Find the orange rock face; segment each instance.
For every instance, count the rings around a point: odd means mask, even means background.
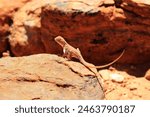
[[[133,1],[129,1],[117,2],[114,3],[109,1],[105,1],[104,3],[95,5],[86,5],[83,3],[73,2],[75,3],[65,2],[66,3],[61,2],[54,7],[49,6],[44,8],[42,12],[42,38],[47,50],[53,53],[57,52],[58,48],[53,41],[53,38],[58,35],[64,36],[63,37],[74,46],[80,48],[83,55],[88,61],[99,64],[100,62],[104,62],[112,61],[123,49],[127,49],[126,50],[125,54],[119,62],[126,63],[132,63],[137,64],[149,61],[150,57],[150,34],[149,36],[150,29],[149,25],[150,21],[149,15],[150,11],[150,6],[143,3],[137,3]],[[143,13],[137,10],[139,9],[143,9]],[[45,38],[49,37],[50,41]],[[58,7],[60,3],[62,7]],[[48,44],[51,46],[46,46]]]
[[[149,36],[150,28],[149,24],[150,20],[149,15],[150,10],[149,3],[145,1],[141,2],[133,0],[123,0],[122,2],[110,0],[105,1],[103,0],[98,0],[90,1],[92,0],[87,0],[72,2],[65,0],[51,0],[53,1],[46,0],[42,1],[38,0],[39,1],[32,1],[27,4],[15,13],[10,38],[10,43],[11,51],[14,56],[18,56],[27,55],[46,52],[47,53],[61,53],[61,50],[54,41],[54,37],[60,35],[64,37],[72,45],[80,49],[85,59],[90,62],[99,65],[104,62],[107,63],[117,58],[122,50],[126,49],[124,56],[117,62],[121,63],[138,64],[146,62],[149,62],[150,56],[150,34]]]
[[[1,0],[0,3],[0,56],[3,54],[1,53],[9,49],[10,49],[8,40],[8,36],[10,36],[10,27],[13,23],[13,19],[12,18],[14,14],[17,10],[18,9],[23,6],[23,5],[29,1],[32,1],[30,0],[12,0],[14,1],[10,0],[12,1],[8,0]]]

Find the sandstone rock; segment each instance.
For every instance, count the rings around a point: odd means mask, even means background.
[[[126,86],[131,90],[138,90],[136,89],[140,86],[139,85],[135,83],[131,83],[128,85]]]
[[[12,0],[14,1],[10,0],[0,0],[0,57],[2,54],[2,52],[7,51],[5,50],[9,49],[8,37],[10,33],[9,29],[13,22],[12,19],[12,17],[15,11],[21,7],[30,0]]]
[[[38,53],[42,53],[45,52],[45,48],[42,43],[40,38],[41,36],[40,27],[41,29],[41,22],[40,24],[41,16],[41,7],[46,4],[47,4],[48,1],[51,2],[48,0],[34,0],[30,2],[29,2],[17,11],[14,15],[13,24],[11,30],[11,35],[9,41],[10,41],[11,49],[11,50],[15,57],[16,56],[29,55]]]
[[[106,99],[111,100],[121,99],[122,100],[149,100],[150,98],[150,84],[144,77],[140,78],[138,78],[130,76],[125,82],[121,83],[114,83],[113,81],[109,80],[108,80],[105,82],[103,82],[107,85],[105,87],[107,90],[107,94],[105,95]]]
[[[115,59],[125,47],[126,48],[125,55],[117,62],[140,64],[149,61],[150,57],[150,44],[149,35],[150,29],[149,22],[150,22],[149,18],[150,10],[149,3],[145,1],[127,0],[120,1],[116,0],[92,0],[94,1],[88,0],[71,1],[67,0],[34,0],[28,3],[17,12],[14,17],[14,25],[13,23],[10,39],[11,50],[14,56],[18,56],[27,55],[46,52],[47,53],[55,53],[60,54],[61,48],[57,46],[54,41],[54,37],[60,35],[64,37],[72,46],[80,48],[80,49],[85,59],[90,62],[99,65],[103,62],[109,62]],[[142,8],[144,12],[140,12]]]
[[[120,74],[116,73],[112,73],[111,75],[110,73],[110,79],[115,82],[122,83],[124,80],[124,76],[123,76]]]
[[[106,69],[102,70],[99,71],[99,72],[104,80],[110,80],[110,71]]]
[[[0,61],[0,99],[30,99],[28,100],[35,99],[103,99],[104,97],[103,92],[97,81],[95,77],[86,67],[81,64],[77,62],[69,62],[66,60],[62,58],[55,55],[41,54],[37,55],[35,55],[23,57],[9,57],[1,58]],[[77,67],[73,68],[72,64]]]
[[[110,1],[106,2],[97,2],[97,5],[93,4],[87,5],[93,1],[87,0],[86,2],[83,0],[83,2],[65,2],[61,1],[57,2],[54,6],[50,5],[43,8],[42,13],[41,26],[42,24],[42,39],[45,46],[46,50],[52,53],[60,53],[61,49],[56,46],[53,40],[54,37],[60,35],[64,37],[69,43],[75,47],[79,47],[81,51],[86,60],[95,64],[98,63],[111,61],[118,56],[119,52],[121,52],[123,48],[126,48],[126,51],[123,57],[118,61],[125,63],[135,63],[137,64],[149,61],[150,57],[150,42],[149,38],[150,38],[149,34],[150,28],[149,24],[150,20],[149,18],[150,10],[149,4],[145,3],[136,3],[136,1],[128,0],[124,0],[122,3],[116,0],[114,4]],[[139,9],[142,9],[146,12],[140,12]],[[131,4],[133,9],[129,9]],[[50,40],[47,40],[46,37],[49,37]],[[116,8],[116,3],[118,5]],[[83,46],[83,42],[85,46]],[[135,18],[136,15],[136,20]]]
[[[109,68],[109,70],[105,69],[104,70],[100,70],[99,72],[104,80],[105,81],[111,81],[119,83],[122,83],[124,81],[125,77],[128,78],[129,76],[129,74],[128,76],[126,72],[121,72],[113,68]]]

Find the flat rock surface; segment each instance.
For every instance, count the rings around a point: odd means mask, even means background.
[[[64,59],[55,55],[41,54],[37,55],[34,55],[26,57],[19,57],[17,58],[7,57],[0,59],[0,99],[27,99],[31,100],[38,99],[103,99],[103,92],[97,81],[97,80],[93,74],[85,67],[81,64],[77,62],[70,62],[70,67],[69,65],[63,63],[68,62]],[[72,70],[71,65],[72,63],[75,67]]]

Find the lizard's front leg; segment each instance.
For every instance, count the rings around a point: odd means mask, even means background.
[[[71,56],[69,51],[64,47],[63,50],[63,57],[69,59],[67,60],[71,60]]]

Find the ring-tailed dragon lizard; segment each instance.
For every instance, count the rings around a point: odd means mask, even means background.
[[[86,62],[82,56],[80,51],[78,47],[77,49],[73,47],[69,44],[67,43],[63,37],[59,36],[58,36],[54,39],[63,49],[63,54],[64,54],[63,56],[67,58],[69,61],[71,58],[75,58],[77,59],[86,67],[95,74],[99,83],[99,84],[102,88],[102,89],[104,88],[100,85],[102,85],[98,78],[101,78],[98,72],[97,73],[97,69],[92,69],[95,68],[104,68],[109,66],[113,64],[121,58],[124,53],[124,49],[123,51],[118,58],[117,58],[113,61],[105,65],[97,66],[94,65],[90,63]]]

